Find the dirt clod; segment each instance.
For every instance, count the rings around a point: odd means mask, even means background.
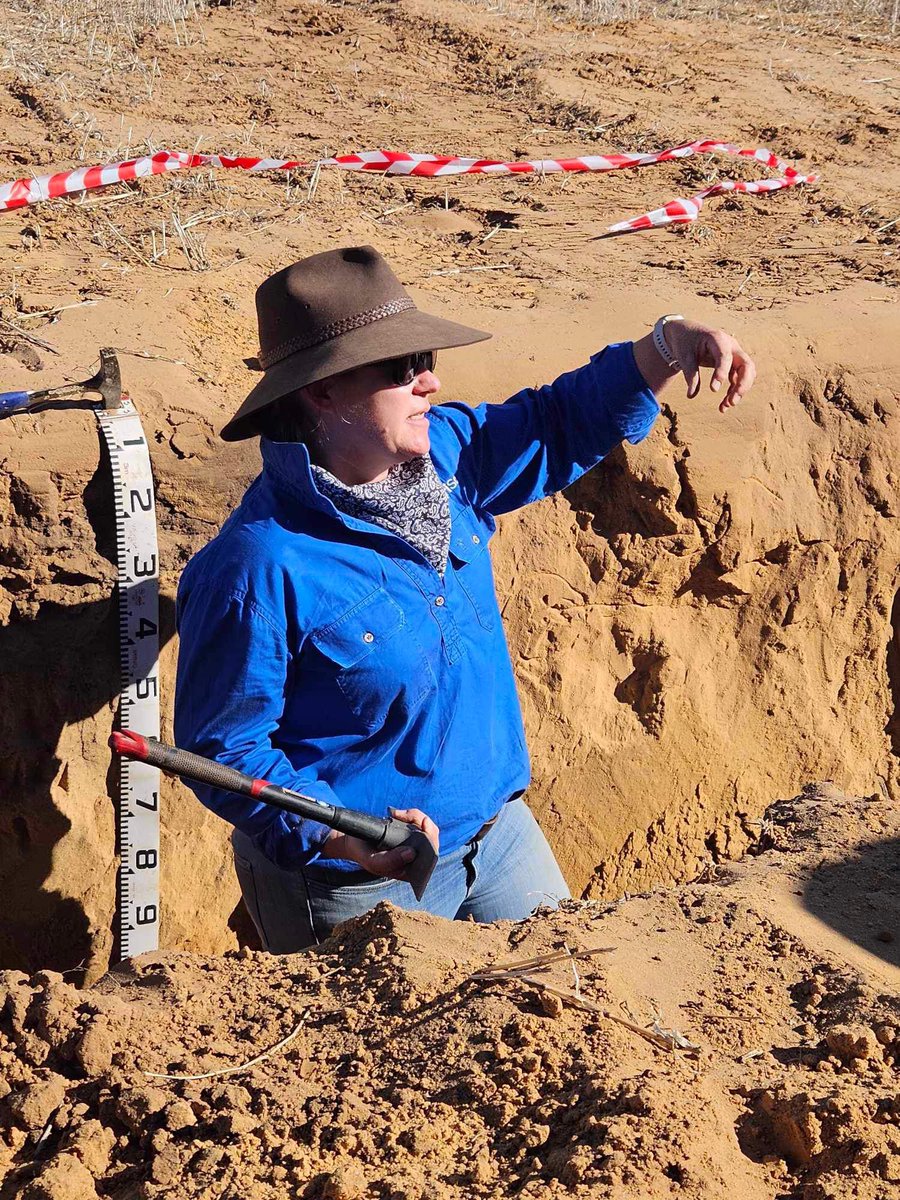
[[[53,1162],[42,1169],[36,1178],[26,1185],[21,1194],[21,1200],[99,1200],[93,1177],[90,1172],[73,1154],[59,1154]]]
[[[68,1081],[55,1073],[47,1071],[41,1071],[30,1085],[18,1088],[7,1097],[4,1106],[7,1117],[28,1130],[41,1130],[53,1113],[62,1103],[66,1095]]]
[[[880,1054],[879,1041],[873,1031],[861,1026],[846,1027],[846,1026],[830,1028],[826,1034],[826,1042],[829,1048],[843,1063],[851,1063],[859,1059],[865,1062]]]

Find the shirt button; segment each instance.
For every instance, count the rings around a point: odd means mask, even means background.
[[[367,643],[372,643],[374,640],[374,635],[371,631],[366,631],[363,635],[363,641]]]
[[[476,534],[472,536],[472,542],[475,544],[480,544],[480,537]]]
[[[435,598],[434,603],[436,606],[441,607],[445,605],[445,600],[443,596],[440,595]]]

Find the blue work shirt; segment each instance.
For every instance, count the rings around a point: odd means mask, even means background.
[[[177,610],[180,639],[174,733],[178,746],[322,801],[386,816],[389,808],[421,808],[439,825],[442,854],[457,849],[531,781],[522,718],[487,550],[497,516],[562,490],[595,465],[619,442],[644,439],[660,409],[637,368],[630,342],[609,346],[584,366],[539,389],[525,389],[502,404],[443,403],[429,411],[431,458],[449,496],[452,534],[444,579],[418,550],[397,534],[339,511],[315,486],[306,445],[262,440],[263,469],[216,537],[189,562],[180,581]],[[192,784],[201,802],[246,833],[270,860],[289,870],[314,859],[328,828],[232,793]]]

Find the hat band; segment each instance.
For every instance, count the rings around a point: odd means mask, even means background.
[[[376,307],[342,319],[319,328],[306,336],[291,338],[269,351],[260,353],[259,358],[260,365],[266,370],[288,356],[299,351],[313,348],[337,337],[385,318],[415,308],[415,302],[409,297],[402,297]]]

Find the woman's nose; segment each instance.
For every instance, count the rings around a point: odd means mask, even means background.
[[[422,396],[434,395],[440,390],[441,384],[439,379],[434,372],[429,369],[418,374],[414,380],[413,389],[414,394]]]

